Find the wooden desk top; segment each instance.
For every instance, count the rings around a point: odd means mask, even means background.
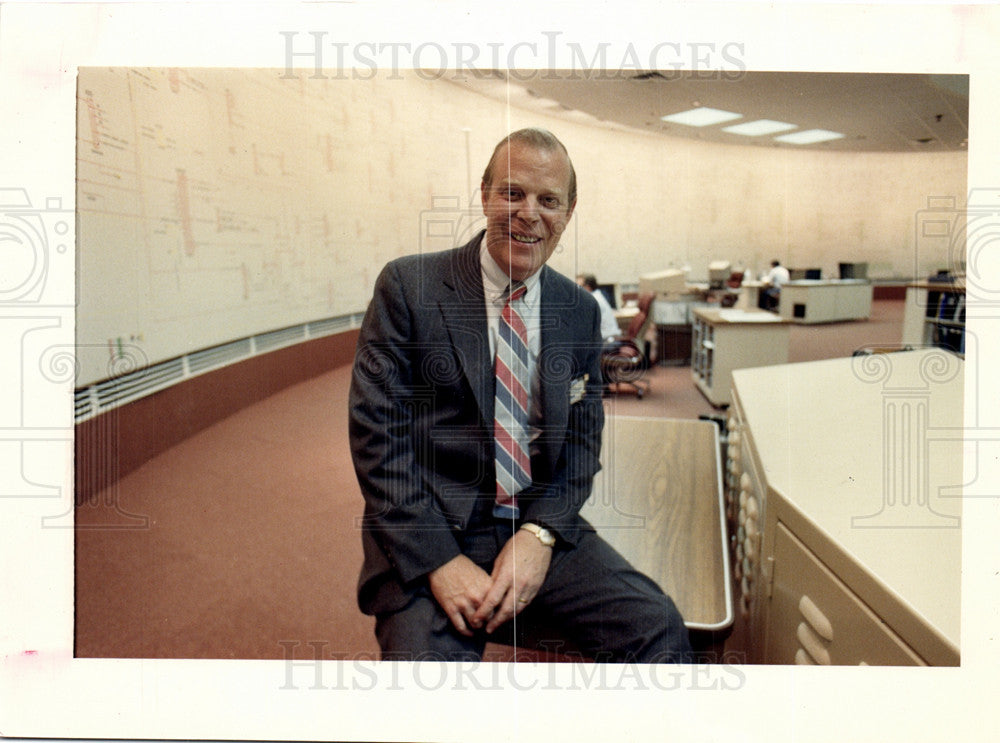
[[[694,313],[712,324],[729,324],[780,325],[784,324],[790,325],[791,321],[776,314],[765,310],[754,308],[739,309],[735,308],[695,308]]]
[[[925,289],[929,291],[950,292],[966,292],[966,281],[965,277],[956,277],[952,280],[948,281],[922,281],[910,283],[907,286],[911,288]]]
[[[715,424],[707,421],[609,417],[605,430],[602,457],[603,471],[595,478],[593,492],[581,512],[600,534],[638,569],[650,576],[674,599],[689,629],[722,630],[733,624],[731,579],[721,486],[721,469]]]
[[[782,288],[790,286],[795,287],[828,287],[851,286],[869,286],[872,282],[868,279],[794,279],[783,283]]]

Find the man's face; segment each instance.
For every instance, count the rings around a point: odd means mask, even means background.
[[[572,215],[575,204],[569,202],[568,193],[570,174],[568,159],[561,149],[545,150],[514,141],[498,152],[492,171],[492,183],[481,187],[482,202],[487,221],[486,242],[488,251],[495,261],[514,280],[522,280],[538,271],[553,253]]]

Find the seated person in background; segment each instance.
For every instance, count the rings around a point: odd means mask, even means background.
[[[601,661],[667,662],[688,660],[691,650],[686,627],[673,601],[649,578],[635,570],[579,514],[599,467],[603,424],[598,307],[590,295],[546,265],[576,207],[576,180],[567,149],[548,131],[530,129],[512,133],[498,144],[481,180],[481,196],[487,227],[462,248],[395,259],[382,271],[361,328],[350,391],[350,440],[354,464],[366,506],[360,531],[365,555],[357,595],[361,610],[376,617],[375,630],[383,660],[480,660],[486,643],[518,616],[518,632],[532,626],[558,629],[587,657]]]
[[[761,308],[775,312],[779,306],[781,289],[782,285],[788,281],[790,277],[787,269],[781,265],[778,260],[773,260],[771,264],[771,269],[762,281],[767,287],[761,295]]]
[[[596,277],[592,274],[582,274],[576,277],[576,283],[592,294],[600,309],[600,332],[605,344],[612,343],[622,333],[613,310],[603,292],[598,289],[598,283]]]

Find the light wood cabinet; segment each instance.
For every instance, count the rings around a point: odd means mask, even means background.
[[[924,665],[923,661],[829,569],[779,521],[775,530],[774,553],[765,646],[765,656],[770,663],[806,665]]]
[[[737,617],[748,639],[751,662],[784,664],[957,665],[960,657],[961,499],[963,476],[963,358],[934,348],[734,371],[733,403],[729,408],[725,493],[737,590]]]

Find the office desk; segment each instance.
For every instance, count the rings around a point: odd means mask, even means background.
[[[753,662],[847,665],[958,665],[961,594],[964,362],[939,348],[735,371],[727,453],[727,501],[734,518],[738,611],[746,626]]]
[[[722,498],[716,425],[707,421],[615,417],[608,417],[601,460],[604,468],[595,478],[593,492],[581,512],[601,535],[637,568],[651,577],[673,598],[690,629],[717,631],[731,627],[733,616],[729,561]]]
[[[699,309],[694,310],[694,323],[691,343],[692,377],[697,387],[714,406],[727,406],[731,399],[730,390],[733,371],[737,369],[787,363],[789,356],[790,330],[789,324],[773,313],[757,309]]]
[[[688,293],[660,297],[653,303],[652,315],[656,330],[657,348],[656,359],[662,365],[685,365],[690,362],[693,313],[696,308],[708,305],[705,292],[693,291]]]
[[[873,290],[870,281],[858,279],[846,279],[844,280],[807,280],[789,281],[782,285],[780,296],[779,313],[783,319],[805,324],[870,318]]]
[[[759,308],[760,298],[760,294],[767,285],[760,281],[754,280],[744,280],[739,288],[737,301],[734,307],[738,309],[755,309]]]

